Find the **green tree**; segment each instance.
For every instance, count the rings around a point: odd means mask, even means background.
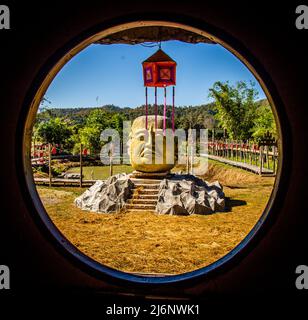
[[[116,113],[114,114],[113,114],[110,120],[110,127],[115,129],[119,132],[120,136],[121,137],[123,133],[123,121],[127,120],[127,118],[124,114]]]
[[[122,137],[123,129],[123,121],[126,120],[126,116],[124,114],[111,112],[107,112],[101,109],[95,109],[88,115],[85,126],[79,130],[79,142],[77,138],[75,143],[82,143],[85,147],[90,149],[92,153],[99,153],[100,149],[101,149],[102,143],[100,140],[100,136],[103,130],[108,128],[112,128],[117,130]]]
[[[56,117],[57,118],[52,118],[47,121],[42,122],[37,126],[36,133],[42,142],[47,143],[59,144],[65,147],[66,144],[71,136],[73,132],[73,129],[68,120],[63,119]]]
[[[272,134],[273,136],[277,138],[277,132],[276,125],[273,113],[268,103],[260,105],[256,112],[256,118],[254,122],[254,125],[251,131],[253,136],[256,140],[260,140],[264,135],[264,134],[268,132]]]
[[[218,82],[220,81],[214,83],[213,87],[210,90],[209,96],[215,100],[214,109],[216,112],[215,116],[222,128],[227,130],[228,135],[233,139],[241,139],[245,140],[251,138],[251,130],[253,127],[256,116],[257,102],[256,104],[257,91],[254,87],[254,83],[250,83],[250,85],[243,81],[238,81],[235,85],[231,85],[227,82]]]
[[[210,116],[207,109],[203,110],[202,108],[198,108],[191,106],[187,107],[184,107],[182,112],[178,113],[175,117],[176,127],[179,128],[185,129],[186,131],[189,129],[200,129],[205,127],[205,119]]]
[[[98,153],[101,147],[100,138],[101,131],[100,131],[98,127],[85,126],[79,130],[79,143],[82,143],[84,147],[88,148],[90,149],[92,153]]]

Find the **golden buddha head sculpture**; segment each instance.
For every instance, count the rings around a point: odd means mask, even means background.
[[[129,148],[128,150],[132,167],[136,170],[141,172],[150,173],[168,172],[175,166],[174,149],[167,147],[166,138],[163,131],[163,116],[157,116],[157,128],[155,128],[155,116],[153,115],[148,116],[147,129],[146,128],[146,116],[140,116],[134,120],[131,129],[129,143],[128,142]],[[166,118],[166,130],[167,128],[166,135],[171,134],[171,123],[170,119]],[[168,154],[168,152],[172,153],[174,154]]]

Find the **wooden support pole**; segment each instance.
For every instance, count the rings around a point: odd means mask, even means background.
[[[189,174],[189,149],[188,142],[187,140],[186,147],[186,173]]]
[[[191,170],[190,172],[193,176],[194,172],[194,167],[193,169],[194,161],[194,149],[195,151],[194,140],[192,135],[192,131],[191,133],[191,141],[190,145],[191,151],[190,149],[191,157]]]
[[[259,161],[260,169],[259,174],[262,175],[263,160],[263,155],[262,153],[263,149],[262,151],[263,147],[261,146],[260,145],[259,154]]]
[[[275,175],[276,169],[276,162],[275,155],[276,147],[274,146],[272,147],[272,151],[273,157],[272,155],[273,163],[273,172]]]
[[[243,156],[242,151],[242,143],[243,143],[241,140],[240,145],[240,160],[242,163],[242,154]]]
[[[83,182],[83,169],[82,164],[83,166],[82,161],[82,144],[80,144],[80,188],[82,188]]]
[[[229,143],[227,138],[226,143],[226,157],[229,158]]]
[[[113,164],[112,157],[110,157],[110,176],[114,175],[113,174]]]
[[[109,169],[111,170],[109,170],[110,178],[113,174],[113,156],[114,150],[113,143],[111,143],[111,148],[109,152],[110,158],[110,167]]]
[[[51,143],[49,143],[48,146],[48,157],[49,173],[49,187],[51,187],[52,183],[52,179],[51,164]]]
[[[258,158],[257,151],[255,148],[254,153],[254,157],[256,167],[258,164]]]

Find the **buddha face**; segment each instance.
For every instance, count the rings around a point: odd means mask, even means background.
[[[142,116],[135,119],[132,125],[130,134],[129,149],[130,161],[133,168],[138,171],[143,172],[163,172],[170,171],[174,166],[174,160],[167,163],[167,159],[171,159],[167,155],[168,150],[166,150],[166,138],[163,133],[163,116],[157,116],[157,128],[155,128],[155,116],[148,116],[148,129],[146,129],[146,117]],[[167,128],[170,128],[170,123],[169,119],[166,119],[166,124]]]

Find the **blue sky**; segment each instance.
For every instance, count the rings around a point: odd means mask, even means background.
[[[77,107],[93,107],[112,104],[122,107],[135,107],[145,103],[141,63],[156,51],[158,47],[151,48],[140,45],[126,45],[122,44],[106,45],[92,44],[70,60],[57,75],[46,92],[45,97],[51,102],[50,107],[72,108]],[[199,105],[209,102],[208,91],[215,81],[224,81],[229,80],[231,84],[241,80],[256,82],[256,87],[259,92],[259,99],[264,98],[265,94],[254,77],[244,64],[228,51],[219,45],[203,44],[189,44],[177,41],[162,42],[162,49],[177,62],[176,105]],[[154,97],[153,88],[149,90],[149,103],[153,103]],[[158,103],[162,103],[162,91],[159,91],[159,98]],[[168,88],[170,99],[167,103],[171,103],[171,88]]]

